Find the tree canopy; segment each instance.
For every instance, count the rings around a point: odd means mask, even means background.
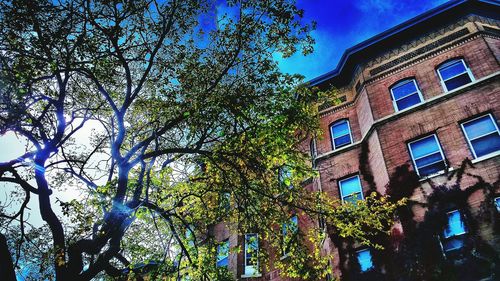
[[[232,233],[256,232],[278,250],[281,245],[279,226],[296,213],[315,217],[323,215],[332,231],[368,244],[371,236],[388,230],[396,204],[374,195],[355,205],[339,205],[338,200],[302,188],[302,182],[315,175],[300,144],[318,133],[317,104],[332,96],[301,85],[301,76],[281,73],[273,57],[277,52],[286,57],[298,52],[311,53],[313,42],[310,33],[315,24],[302,22],[303,13],[292,0],[259,1],[163,0],[114,1],[74,0],[9,0],[0,2],[0,134],[14,133],[27,142],[25,154],[0,164],[0,181],[17,187],[8,199],[20,202],[14,211],[7,202],[0,207],[2,237],[6,237],[18,271],[34,263],[39,277],[60,280],[89,280],[96,277],[119,278],[134,276],[139,279],[150,272],[172,281],[186,275],[195,280],[223,280],[232,276],[214,264],[218,242],[214,238],[214,226],[225,221]],[[293,277],[313,278],[325,274],[326,263],[316,246],[323,235],[317,228],[296,237],[309,243],[296,243],[291,252],[294,258],[278,262],[277,267],[294,264],[283,272]],[[42,228],[32,227],[26,216],[29,200],[36,200],[44,224]],[[80,196],[67,202],[54,198],[55,192],[66,189],[77,190]],[[290,172],[287,178],[277,176],[284,168]],[[1,267],[10,270],[3,259]],[[269,258],[263,250],[261,259]]]

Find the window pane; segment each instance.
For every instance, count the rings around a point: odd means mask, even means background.
[[[445,239],[446,238],[453,236],[462,234],[466,232],[464,224],[463,224],[461,215],[459,211],[455,211],[448,214],[448,224],[444,232]]]
[[[338,138],[336,138],[334,140],[335,148],[339,148],[340,147],[351,143],[351,139],[349,134]]]
[[[471,141],[471,145],[472,145],[477,157],[480,157],[496,151],[500,151],[500,135],[496,132],[491,134]]]
[[[245,236],[246,250],[246,265],[257,265],[258,244],[258,239],[257,234],[248,234]]]
[[[425,176],[437,173],[437,172],[442,171],[446,168],[445,162],[444,161],[440,161],[440,162],[430,165],[420,168],[418,170],[420,176]]]
[[[349,134],[349,126],[347,121],[345,120],[344,120],[332,126],[333,137],[336,138],[340,136],[342,136],[346,134]]]
[[[421,102],[420,96],[416,93],[414,94],[404,98],[397,101],[396,102],[398,110],[402,110],[411,106],[412,106]]]
[[[452,65],[445,66],[439,69],[441,76],[443,80],[446,80],[461,73],[466,72],[466,69],[462,61],[457,61],[453,63],[450,64]]]
[[[439,151],[439,147],[435,137],[432,134],[431,136],[421,139],[410,144],[410,148],[411,148],[414,159],[419,158],[430,153]]]
[[[229,246],[229,241],[225,241],[220,245],[218,245],[217,252],[217,266],[219,267],[228,265]]]
[[[359,181],[359,176],[354,177],[343,180],[340,181],[340,189],[342,197],[345,197],[351,194],[361,192],[361,187]]]
[[[457,238],[452,238],[447,240],[442,243],[444,251],[449,251],[462,248],[464,245],[464,241],[463,237],[455,237]]]
[[[459,87],[463,85],[465,85],[471,82],[472,81],[468,74],[469,73],[464,73],[464,74],[451,79],[445,81],[445,84],[448,91],[450,91]]]
[[[499,211],[500,213],[500,197],[496,197],[498,198],[495,198],[495,204],[498,212]]]
[[[393,96],[395,100],[399,100],[401,98],[413,93],[417,92],[417,89],[413,80],[411,80],[402,85],[397,86],[393,88],[392,89]]]
[[[349,203],[356,204],[357,201],[362,200],[363,200],[361,192],[359,192],[347,196],[343,198],[344,200],[344,202]]]
[[[426,156],[415,161],[418,168],[420,168],[427,165],[432,164],[439,161],[443,160],[440,152],[439,151],[435,153],[427,156]]]
[[[463,126],[469,139],[475,139],[475,138],[497,130],[489,114],[480,118],[471,121],[464,124]]]
[[[366,271],[371,268],[373,267],[372,257],[370,251],[368,249],[357,252],[358,263],[359,262],[361,269],[362,272]]]

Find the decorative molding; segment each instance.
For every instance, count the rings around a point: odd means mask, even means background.
[[[445,44],[453,41],[470,33],[470,32],[467,28],[463,28],[459,30],[439,39],[416,50],[401,56],[389,62],[377,67],[370,70],[370,75],[375,75],[380,73],[384,71],[395,67],[417,56],[421,55],[437,48]]]

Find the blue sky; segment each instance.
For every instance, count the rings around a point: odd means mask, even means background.
[[[284,60],[280,59],[280,67],[282,71],[290,73],[298,73],[304,75],[306,80],[310,80],[335,68],[344,51],[348,48],[377,34],[426,11],[447,2],[446,0],[323,0],[297,0],[298,6],[305,10],[305,17],[307,21],[313,20],[317,22],[317,29],[312,33],[316,41],[315,52],[311,55],[305,56],[297,54],[290,58]]]

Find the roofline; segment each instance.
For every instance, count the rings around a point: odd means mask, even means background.
[[[345,70],[347,64],[352,62],[354,55],[358,55],[367,49],[396,36],[401,33],[424,23],[430,19],[442,14],[455,8],[467,4],[477,4],[479,3],[488,4],[500,7],[500,0],[455,0],[453,1],[447,2],[395,26],[372,37],[357,44],[345,50],[340,60],[335,69],[312,79],[307,82],[310,86],[317,86],[333,78],[340,76]]]

